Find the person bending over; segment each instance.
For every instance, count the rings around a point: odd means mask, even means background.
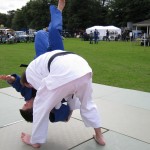
[[[56,50],[54,51],[48,52],[42,55],[41,55],[30,63],[21,78],[21,82],[23,86],[36,89],[37,91],[35,99],[33,103],[33,125],[32,132],[31,136],[23,132],[21,136],[22,141],[27,144],[33,147],[40,147],[42,143],[45,143],[48,129],[49,112],[54,108],[56,104],[60,103],[63,98],[74,94],[79,98],[81,104],[80,109],[81,116],[86,127],[93,127],[95,131],[94,139],[101,145],[105,145],[105,141],[101,132],[101,122],[97,108],[92,99],[92,70],[85,59],[75,54],[67,52],[60,50]],[[49,63],[52,57],[53,59],[52,63]]]

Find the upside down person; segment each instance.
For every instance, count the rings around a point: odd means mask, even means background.
[[[65,4],[65,0],[59,0],[58,4],[58,8],[57,8],[54,6],[50,6],[51,21],[48,28],[48,31],[40,30],[37,33],[35,39],[35,51],[36,53],[35,58],[36,58],[42,54],[48,52],[48,51],[52,51],[58,49],[64,50],[64,46],[62,40],[61,34],[62,28],[62,12],[64,8]],[[32,122],[33,118],[32,117],[32,105],[34,98],[36,94],[36,90],[25,87],[23,87],[20,83],[20,76],[16,74],[11,74],[13,75],[0,75],[0,79],[2,80],[6,80],[12,87],[16,89],[16,91],[21,93],[21,94],[24,98],[26,103],[24,105],[20,112],[24,119],[29,122]],[[63,120],[64,119],[65,121],[68,113],[68,108],[66,105],[66,113],[65,118],[60,118],[56,119],[55,121]],[[59,112],[58,110],[61,106],[61,102],[55,106],[57,114],[58,116]],[[28,111],[25,115],[23,109],[30,109],[30,111]],[[71,96],[69,97],[67,97],[67,99],[71,99],[73,97]],[[65,105],[62,105],[63,107],[65,110]],[[62,115],[61,109],[60,112]],[[71,105],[70,103],[70,107],[72,107]],[[51,121],[51,116],[50,119]]]

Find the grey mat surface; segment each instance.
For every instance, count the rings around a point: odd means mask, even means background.
[[[150,150],[150,144],[145,143],[141,141],[135,139],[122,135],[121,134],[110,131],[109,131],[105,133],[104,132],[104,136],[107,143],[105,146],[100,146],[97,144],[95,144],[95,141],[93,139],[82,144],[72,149],[73,150]]]
[[[150,93],[146,92],[144,92],[138,91],[125,89],[116,93],[114,93],[110,95],[108,95],[102,98],[104,100],[106,100],[112,102],[128,105],[141,108],[145,109],[150,110]]]
[[[150,97],[150,93],[142,92],[138,91],[119,88],[96,84],[94,82],[93,87],[93,96],[96,103],[101,114],[102,118],[102,126],[110,130],[111,131],[105,131],[104,136],[106,140],[107,144],[105,147],[100,146],[96,143],[92,137],[93,133],[94,133],[92,128],[86,128],[81,120],[79,110],[73,112],[73,115],[69,123],[61,123],[49,124],[49,130],[47,142],[39,149],[44,150],[65,150],[69,149],[78,150],[98,150],[102,149],[107,150],[150,150],[150,118],[149,120],[150,112],[150,105],[149,101]],[[0,109],[0,136],[1,134],[0,143],[0,150],[9,150],[13,149],[18,150],[27,150],[34,149],[21,142],[20,137],[21,132],[23,131],[27,133],[31,133],[31,124],[21,120],[22,118],[19,113],[18,109],[22,107],[24,101],[20,95],[20,93],[17,93],[12,87],[8,88],[0,89],[0,98],[1,102]]]
[[[97,99],[95,101],[97,105],[99,110],[102,117],[102,127],[104,127],[113,131],[115,131],[131,137],[150,143],[150,111],[145,109],[141,109],[136,107],[131,106],[103,100]],[[74,110],[72,117],[82,120],[80,114],[78,110],[76,110],[75,112]]]
[[[93,134],[94,132],[92,128],[86,128],[83,123],[83,122],[73,119],[72,119],[67,123],[53,123],[55,124],[50,123],[49,126],[48,136],[47,141],[46,143],[42,145],[41,150],[66,150],[71,148],[82,143],[83,142],[93,138]],[[31,124],[24,121],[21,122],[10,126],[9,126],[2,128],[0,128],[0,136],[1,134],[0,143],[0,150],[28,150],[32,149],[31,147],[21,142],[20,137],[21,132],[25,132],[30,134],[31,130]]]
[[[100,98],[110,95],[117,93],[123,90],[121,88],[113,87],[105,85],[103,85],[94,83],[92,84],[93,90],[93,96],[92,94],[93,98]]]
[[[6,88],[4,88],[0,89],[0,95],[2,93],[16,98],[23,98],[20,93],[15,90],[14,88],[10,87]]]
[[[17,121],[22,120],[22,118],[19,112],[19,109],[22,108],[24,102],[23,99],[20,99],[5,95],[5,94],[0,93],[0,99],[1,103],[0,108],[0,127],[2,127],[6,125]]]

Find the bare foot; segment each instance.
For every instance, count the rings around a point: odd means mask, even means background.
[[[22,132],[21,134],[21,138],[22,142],[23,142],[28,145],[32,146],[34,148],[40,148],[41,145],[37,143],[38,144],[31,144],[30,142],[31,136],[28,134]]]
[[[96,135],[93,135],[93,136],[95,140],[99,145],[104,146],[105,145],[105,141],[103,135],[100,136],[102,137],[96,137]]]
[[[65,0],[59,0],[58,5],[58,10],[60,10],[62,12],[65,6]]]

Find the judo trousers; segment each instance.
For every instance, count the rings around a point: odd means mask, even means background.
[[[98,110],[92,99],[92,82],[91,73],[89,73],[84,76],[68,83],[64,85],[52,90],[48,90],[46,86],[41,87],[40,91],[37,91],[36,100],[34,103],[34,111],[33,113],[34,119],[32,131],[31,142],[32,144],[39,143],[45,143],[48,130],[49,117],[49,113],[55,106],[58,103],[65,97],[74,93],[79,99],[81,103],[80,108],[80,113],[84,123],[86,127],[90,127],[97,128],[101,127],[101,121]],[[42,97],[42,101],[38,101],[38,97]],[[73,98],[72,101],[74,100]]]
[[[62,28],[62,12],[59,11],[56,7],[57,6],[51,5],[49,9],[50,9],[51,19],[50,18],[51,22],[49,24],[48,30],[49,30],[48,32],[43,30],[39,30],[36,35],[35,38],[35,48],[36,54],[35,58],[36,58],[42,54],[44,54],[46,52],[52,51],[58,49],[64,50],[64,47],[61,34]]]

